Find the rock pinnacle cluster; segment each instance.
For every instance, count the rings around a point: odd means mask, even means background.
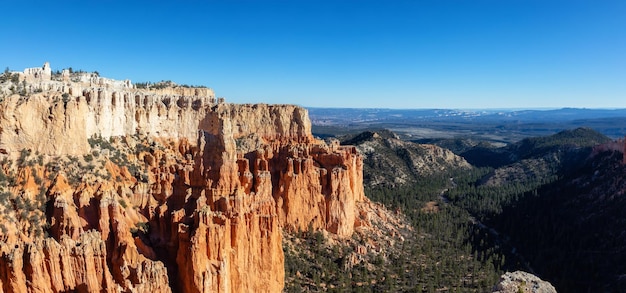
[[[362,157],[354,147],[325,142],[313,137],[307,110],[293,105],[232,104],[216,98],[209,88],[155,84],[140,88],[129,81],[119,81],[100,77],[97,73],[63,71],[54,73],[47,62],[43,67],[3,73],[0,83],[0,182],[0,292],[281,292],[284,281],[284,258],[281,244],[283,230],[325,230],[339,237],[350,237],[356,227],[369,224],[359,213],[357,204],[366,200],[363,189]]]

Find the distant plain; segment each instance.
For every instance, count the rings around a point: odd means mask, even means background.
[[[626,109],[602,109],[568,108],[545,110],[469,110],[423,109],[408,110],[400,109],[369,109],[347,108],[308,108],[313,127],[313,133],[320,137],[326,137],[357,133],[364,130],[379,129],[390,129],[406,140],[443,139],[467,138],[488,141],[496,145],[512,143],[528,137],[551,135],[563,130],[585,127],[591,128],[613,139],[626,137]]]

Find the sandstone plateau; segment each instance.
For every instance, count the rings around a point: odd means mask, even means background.
[[[363,159],[355,148],[313,138],[307,110],[292,105],[235,105],[216,99],[211,89],[175,86],[138,88],[130,82],[107,79],[91,73],[51,72],[49,65],[5,74],[0,82],[0,269],[0,292],[281,292],[284,282],[283,229],[294,231],[310,229],[324,230],[341,238],[349,238],[358,226],[368,224],[358,209],[366,200],[363,189]]]

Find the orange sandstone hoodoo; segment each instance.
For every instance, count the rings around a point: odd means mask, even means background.
[[[362,183],[362,158],[355,148],[326,143],[313,137],[307,110],[292,105],[234,105],[214,97],[212,90],[204,88],[167,87],[152,90],[135,88],[129,81],[115,81],[87,73],[48,75],[45,66],[41,70],[25,70],[19,77],[26,82],[26,95],[10,94],[5,84],[0,87],[4,99],[0,104],[0,145],[3,173],[15,180],[1,189],[11,195],[7,203],[0,201],[0,221],[4,228],[0,232],[0,292],[281,292],[284,281],[284,258],[282,248],[282,230],[324,229],[341,237],[349,237],[360,222],[357,203],[365,201]],[[82,161],[86,169],[73,170]],[[29,203],[23,208],[17,203]]]

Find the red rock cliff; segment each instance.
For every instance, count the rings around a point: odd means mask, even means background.
[[[158,104],[161,95],[149,101],[156,114],[144,114],[161,122],[158,128],[134,116],[135,130],[128,126],[127,119],[107,119],[105,128],[94,127],[90,120],[101,124],[103,110],[122,105],[100,107],[98,103],[81,97],[64,102],[60,92],[45,92],[29,97],[12,96],[0,104],[0,144],[4,150],[0,190],[0,292],[127,292],[281,292],[284,279],[284,260],[281,243],[283,230],[325,229],[342,237],[350,237],[358,220],[357,203],[365,200],[362,183],[362,158],[354,148],[327,144],[312,137],[307,110],[289,105],[237,105],[221,103],[198,104],[195,108],[176,103]],[[133,103],[131,109],[117,110],[141,116],[144,110]],[[45,144],[37,139],[42,125],[51,135],[45,136]],[[70,144],[65,136],[55,138],[54,134],[72,133]],[[116,121],[120,121],[123,134],[116,136]],[[191,124],[198,136],[191,140]],[[177,122],[183,124],[180,130],[172,129]],[[73,143],[79,149],[69,149]],[[61,148],[52,146],[58,142]]]

